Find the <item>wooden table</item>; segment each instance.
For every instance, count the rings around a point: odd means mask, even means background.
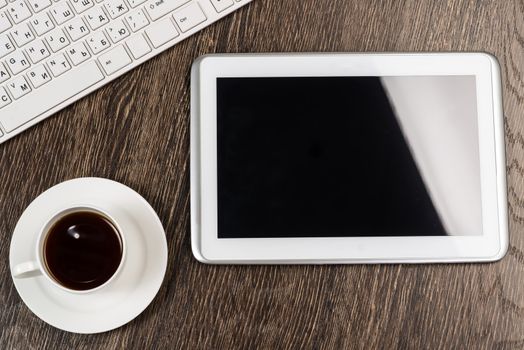
[[[256,0],[252,4],[215,24],[42,123],[0,146],[0,348],[136,349],[329,348],[471,349],[524,348],[524,76],[524,2],[520,0],[465,1],[458,0]],[[507,255],[501,262],[490,264],[339,266],[208,266],[198,263],[191,255],[189,219],[189,70],[192,61],[201,54],[216,52],[263,52],[268,51],[486,51],[497,55],[502,66],[506,122],[511,246]],[[27,205],[44,190],[62,181],[83,176],[107,177],[126,184],[141,193],[157,211],[166,229],[169,251],[168,271],[163,285],[153,303],[134,321],[114,331],[96,335],[76,335],[54,329],[34,316],[19,298],[10,277],[8,259],[10,239],[17,220]]]

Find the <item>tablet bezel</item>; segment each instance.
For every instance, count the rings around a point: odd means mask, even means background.
[[[258,264],[297,263],[400,263],[497,261],[507,252],[508,240],[504,133],[499,64],[493,56],[483,53],[426,53],[413,54],[400,53],[394,54],[237,54],[209,55],[198,58],[193,65],[191,79],[191,242],[194,256],[203,263],[254,263]],[[431,75],[474,75],[476,79],[483,229],[483,235],[473,236],[365,237],[301,238],[235,238],[217,239],[217,187],[216,80],[220,77],[282,77],[305,76],[425,76]]]

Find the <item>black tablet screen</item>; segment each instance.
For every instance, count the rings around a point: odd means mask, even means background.
[[[480,187],[476,111],[475,78],[471,76],[438,76],[434,77],[315,77],[217,78],[218,238],[382,236],[481,235]]]

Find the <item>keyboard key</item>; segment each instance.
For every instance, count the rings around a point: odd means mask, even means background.
[[[14,23],[17,24],[23,21],[31,16],[31,12],[26,4],[23,0],[16,0],[14,1],[9,3],[7,7],[7,11],[9,14]]]
[[[48,32],[55,27],[54,24],[50,18],[47,13],[43,12],[43,13],[38,14],[33,17],[30,22],[38,36],[42,36],[44,34]]]
[[[0,87],[0,109],[9,104],[10,102],[11,104],[11,99],[7,93],[4,88]]]
[[[6,59],[6,63],[12,74],[15,75],[23,71],[28,68],[29,68],[30,64],[29,62],[21,50],[17,50],[19,51],[16,51],[10,56]]]
[[[53,75],[53,76],[57,77],[61,75],[70,69],[71,69],[71,66],[63,54],[58,54],[51,59],[47,61],[47,64],[51,71]]]
[[[145,7],[150,16],[153,21],[155,21],[169,13],[178,8],[190,0],[152,0],[147,3]]]
[[[24,98],[24,103],[19,103],[8,105],[0,114],[0,122],[8,133],[12,131],[72,97],[76,96],[86,89],[105,78],[94,61],[82,65],[75,69],[70,71],[46,84],[45,88],[35,90]]]
[[[87,12],[85,17],[88,23],[92,30],[95,30],[108,23],[110,21],[109,20],[105,14],[101,7],[95,7]]]
[[[69,35],[73,41],[76,41],[85,36],[89,33],[89,30],[87,26],[79,16],[68,23],[65,27],[66,30]]]
[[[53,17],[57,23],[59,25],[60,25],[66,22],[74,17],[74,13],[73,12],[70,8],[67,2],[63,1],[59,2],[56,6],[52,8],[50,12]]]
[[[138,59],[142,57],[148,53],[152,51],[149,45],[145,39],[142,34],[138,34],[126,41],[126,44],[133,57],[136,59]]]
[[[173,39],[177,37],[179,34],[172,22],[168,18],[152,25],[147,29],[146,28],[146,33],[155,48],[157,48],[163,45]]]
[[[129,3],[132,8],[134,8],[138,6],[148,0],[128,0]]]
[[[111,39],[114,43],[117,43],[126,37],[129,36],[129,32],[122,20],[116,20],[109,24],[106,29],[107,33]]]
[[[15,50],[14,45],[6,34],[0,34],[0,58]]]
[[[128,11],[128,7],[127,6],[123,0],[106,0],[104,5],[110,16],[113,19],[117,18],[122,15]]]
[[[50,81],[51,81],[51,77],[44,65],[43,64],[38,66],[37,66],[29,71],[28,71],[27,75],[30,81],[34,88],[38,88],[43,85]]]
[[[9,79],[10,75],[6,68],[5,67],[1,62],[0,64],[0,84],[8,79]]]
[[[80,14],[81,13],[94,6],[94,1],[92,0],[71,0],[73,6],[76,12]]]
[[[37,40],[30,45],[28,46],[26,51],[31,61],[35,64],[46,58],[51,54],[45,45],[42,40]]]
[[[131,59],[122,45],[120,45],[108,52],[100,56],[98,59],[100,63],[105,71],[107,75],[111,75],[129,64],[133,61]]]
[[[211,2],[215,8],[217,12],[221,12],[230,7],[235,3],[231,0],[211,0]]]
[[[93,53],[93,54],[97,54],[110,47],[110,44],[108,40],[104,34],[104,32],[100,31],[102,32],[97,32],[90,37],[87,41],[87,43]]]
[[[60,28],[57,28],[45,36],[46,40],[50,47],[53,52],[56,52],[67,46],[69,43],[69,41],[63,32]]]
[[[80,42],[76,44],[67,49],[66,51],[74,66],[78,65],[82,63],[91,57],[90,53],[82,42]]]
[[[7,84],[7,87],[15,99],[18,99],[25,95],[31,91],[31,89],[24,76],[20,76],[15,78]]]
[[[149,24],[149,21],[146,16],[143,10],[137,10],[136,12],[126,15],[125,19],[126,19],[127,23],[133,32],[135,32],[143,28]]]
[[[10,33],[15,41],[16,45],[19,47],[21,47],[35,39],[35,37],[32,32],[27,23],[23,23],[19,25]]]
[[[0,12],[0,33],[4,32],[12,26],[7,16],[4,12]]]
[[[48,7],[51,5],[51,1],[49,0],[28,0],[29,4],[35,13],[39,12]]]
[[[174,13],[173,17],[183,33],[193,28],[199,24],[207,20],[205,15],[198,4],[199,3],[192,3],[186,7]]]

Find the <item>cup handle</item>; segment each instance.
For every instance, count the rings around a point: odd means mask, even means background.
[[[36,271],[40,272],[40,269],[38,265],[35,261],[29,261],[27,262],[21,263],[15,266],[12,271],[14,277],[17,278],[23,278],[32,277],[35,275],[29,273],[33,272],[37,272]]]

